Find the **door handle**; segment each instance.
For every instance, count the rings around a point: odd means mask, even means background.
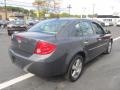
[[[101,38],[97,38],[98,41],[101,41],[103,39]]]
[[[86,41],[85,40],[84,44],[88,44],[90,42]]]

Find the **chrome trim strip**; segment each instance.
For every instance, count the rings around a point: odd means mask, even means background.
[[[107,43],[100,45],[96,47],[89,49],[89,51],[90,51],[103,46],[109,44]]]

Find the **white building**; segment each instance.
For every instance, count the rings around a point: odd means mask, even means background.
[[[119,16],[107,15],[98,15],[96,19],[100,21],[105,23],[106,26],[109,26],[116,25],[116,24],[120,19],[120,17]]]

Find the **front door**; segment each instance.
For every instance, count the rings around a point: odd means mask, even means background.
[[[99,43],[98,48],[98,50],[99,54],[100,54],[105,51],[109,41],[109,38],[110,36],[106,34],[102,27],[96,23],[94,22],[93,21],[92,26],[95,32],[98,37],[97,39]]]
[[[81,22],[80,23],[80,28],[83,33],[83,37],[84,49],[87,53],[88,60],[90,60],[97,56],[99,53],[97,49],[97,48],[99,44],[97,37],[98,39],[98,35],[96,35],[92,27],[90,22],[83,21]]]

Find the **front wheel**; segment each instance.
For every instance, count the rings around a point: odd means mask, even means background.
[[[111,40],[108,44],[107,50],[105,52],[106,54],[110,54],[112,49],[112,44]]]
[[[68,71],[66,75],[66,77],[69,81],[73,82],[79,79],[80,75],[82,74],[83,68],[83,59],[81,55],[76,55],[73,59],[68,69]]]

